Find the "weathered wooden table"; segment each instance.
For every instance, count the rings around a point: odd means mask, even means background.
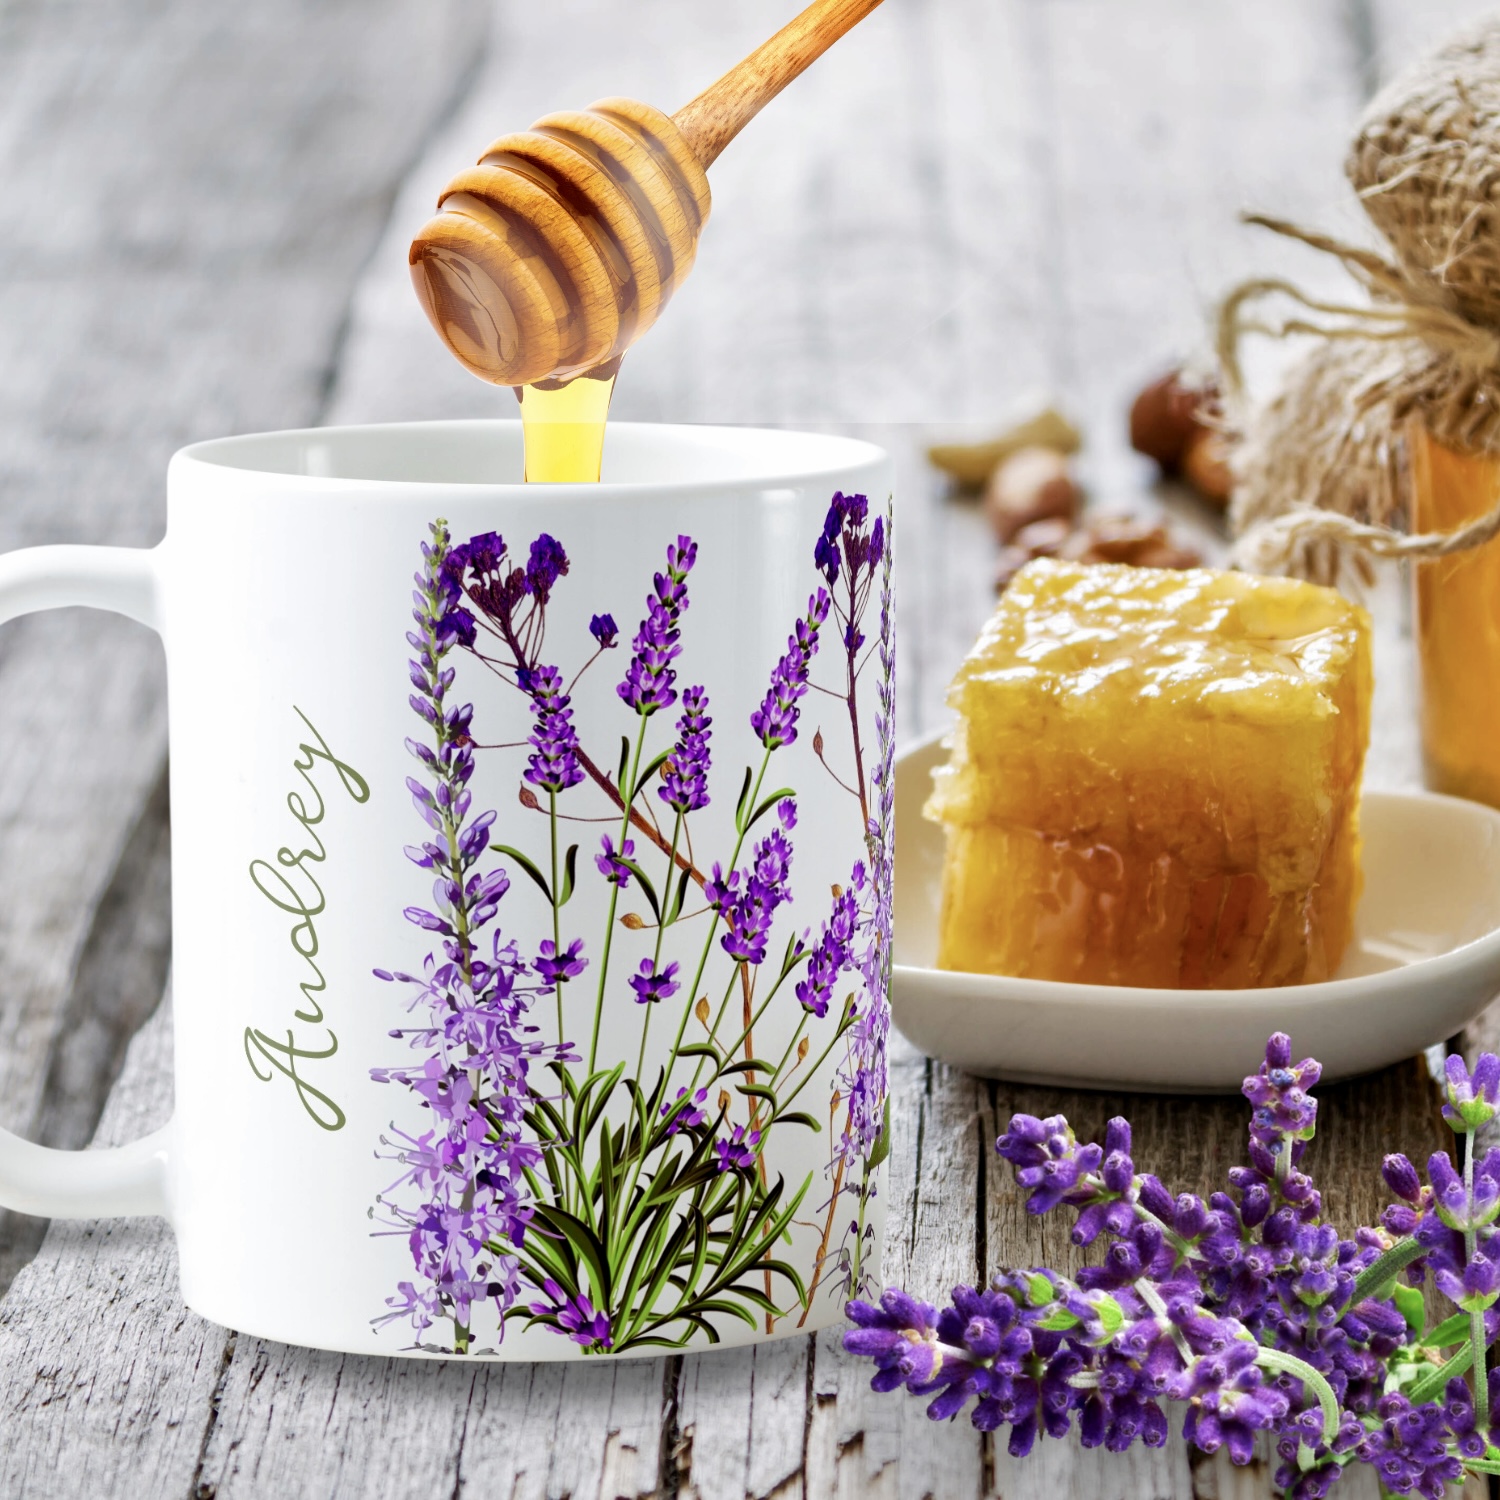
[[[714,172],[715,212],[698,269],[668,317],[628,362],[615,407],[621,417],[853,426],[889,443],[900,462],[901,733],[940,723],[942,686],[989,606],[990,548],[972,508],[946,500],[918,454],[931,432],[993,425],[1033,391],[1061,400],[1087,427],[1086,475],[1097,504],[1168,505],[1123,440],[1124,402],[1160,364],[1199,345],[1206,306],[1238,272],[1277,268],[1329,286],[1328,269],[1235,225],[1247,204],[1358,232],[1338,162],[1360,98],[1413,48],[1481,6],[1470,0],[1260,0],[1254,7],[1173,0],[892,0],[733,146]],[[70,539],[147,545],[161,534],[163,464],[180,442],[225,432],[314,422],[482,414],[504,407],[441,353],[406,288],[403,245],[442,182],[492,135],[550,109],[621,91],[672,107],[790,14],[796,0],[706,6],[687,0],[258,0],[0,0],[0,547]],[[206,1324],[179,1305],[172,1242],[160,1223],[46,1224],[7,1216],[0,1240],[0,1495],[125,1497],[740,1496],[1254,1496],[1270,1492],[1265,1467],[1190,1460],[1180,1442],[1123,1461],[1052,1442],[1021,1464],[964,1425],[931,1425],[915,1401],[873,1396],[834,1333],[741,1352],[568,1367],[406,1363],[305,1353]],[[118,619],[67,612],[10,625],[0,637],[0,842],[6,869],[0,906],[0,1122],[55,1146],[129,1139],[170,1113],[164,677],[156,641]],[[1239,1102],[1066,1094],[974,1081],[897,1046],[893,1063],[895,1137],[887,1278],[932,1296],[992,1264],[1070,1261],[1057,1227],[1029,1223],[991,1145],[1009,1111],[1064,1109],[1083,1130],[1126,1108],[1137,1124],[1138,1155],[1170,1181],[1205,1188],[1239,1155],[1245,1114]],[[1374,1214],[1379,1153],[1439,1144],[1427,1064],[1417,1061],[1324,1094],[1315,1166],[1339,1216]],[[1399,611],[1386,610],[1372,783],[1409,784],[1417,775]],[[1373,1496],[1367,1474],[1339,1493]],[[1478,1047],[1486,1021],[1453,1045]]]

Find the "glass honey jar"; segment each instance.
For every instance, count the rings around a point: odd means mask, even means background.
[[[1416,636],[1421,678],[1421,730],[1427,782],[1431,789],[1500,806],[1500,537],[1477,548],[1415,565]],[[1409,430],[1413,532],[1452,531],[1490,511],[1500,500],[1500,456],[1455,450],[1439,442],[1418,422]]]

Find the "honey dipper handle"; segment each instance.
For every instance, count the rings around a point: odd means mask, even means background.
[[[707,169],[741,129],[771,100],[851,28],[876,8],[882,0],[815,0],[803,12],[712,85],[672,116],[701,165]]]

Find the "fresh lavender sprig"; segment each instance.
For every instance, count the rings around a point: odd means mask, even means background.
[[[481,948],[483,930],[492,923],[510,882],[503,870],[480,871],[496,812],[473,813],[469,783],[473,774],[472,705],[448,703],[455,672],[444,661],[453,647],[473,638],[473,618],[463,607],[445,523],[437,522],[416,580],[410,706],[427,728],[428,738],[406,742],[424,772],[406,783],[429,837],[406,851],[412,862],[435,877],[431,907],[408,907],[407,920],[439,939],[440,951],[429,952],[418,974],[376,969],[377,977],[409,985],[417,1024],[393,1032],[421,1055],[412,1066],[372,1069],[373,1078],[409,1089],[436,1121],[432,1129],[415,1136],[394,1126],[384,1141],[402,1173],[379,1200],[389,1226],[406,1237],[418,1280],[400,1283],[384,1321],[409,1318],[419,1337],[440,1320],[451,1320],[455,1350],[468,1350],[476,1307],[494,1306],[498,1339],[521,1282],[515,1249],[522,1243],[533,1211],[526,1175],[542,1158],[524,1123],[533,1099],[531,1067],[566,1056],[564,1049],[542,1043],[529,1021],[528,967],[496,928]]]
[[[1280,1461],[1275,1483],[1292,1500],[1320,1500],[1354,1460],[1373,1465],[1387,1493],[1437,1496],[1466,1473],[1500,1473],[1500,1449],[1492,1418],[1500,1373],[1485,1368],[1485,1352],[1500,1330],[1500,1150],[1475,1160],[1473,1133],[1500,1093],[1500,1062],[1487,1053],[1473,1069],[1449,1066],[1444,1115],[1469,1146],[1462,1174],[1446,1152],[1433,1154],[1426,1184],[1405,1156],[1387,1156],[1381,1172],[1396,1198],[1379,1229],[1360,1229],[1348,1240],[1321,1219],[1321,1198],[1299,1164],[1316,1124],[1317,1062],[1292,1063],[1289,1041],[1277,1033],[1243,1091],[1252,1105],[1248,1166],[1231,1171],[1229,1192],[1172,1197],[1155,1177],[1135,1171],[1127,1122],[1111,1121],[1103,1145],[1078,1141],[1063,1117],[1014,1116],[998,1143],[1035,1213],[1072,1210],[1075,1243],[1102,1243],[1104,1260],[1070,1280],[1049,1271],[997,1274],[985,1291],[959,1287],[948,1307],[937,1311],[892,1289],[877,1306],[851,1301],[847,1349],[876,1359],[875,1387],[932,1396],[931,1415],[948,1417],[969,1406],[979,1428],[1009,1423],[1013,1453],[1030,1449],[1041,1409],[1054,1436],[1077,1424],[1083,1441],[1119,1448],[1166,1435],[1150,1404],[1185,1402],[1184,1438],[1206,1452],[1223,1445],[1236,1463],[1249,1461],[1255,1432],[1272,1434]],[[1419,1285],[1429,1278],[1458,1311],[1425,1329]],[[1003,1359],[989,1329],[1014,1325],[1016,1343]],[[1023,1377],[1010,1367],[1028,1337]],[[1052,1383],[1045,1399],[1037,1383],[1044,1371]]]

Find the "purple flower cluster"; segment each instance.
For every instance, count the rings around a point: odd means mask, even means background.
[[[1202,1451],[1224,1447],[1236,1464],[1249,1461],[1256,1432],[1271,1434],[1279,1456],[1276,1485],[1295,1500],[1320,1500],[1354,1459],[1373,1466],[1386,1492],[1437,1497],[1494,1453],[1500,1372],[1487,1369],[1486,1349],[1500,1334],[1500,1149],[1475,1160],[1472,1135],[1500,1091],[1500,1061],[1486,1054],[1471,1072],[1460,1062],[1449,1068],[1444,1116],[1472,1145],[1465,1174],[1441,1151],[1430,1159],[1426,1184],[1406,1156],[1387,1156],[1382,1173],[1397,1198],[1378,1229],[1361,1229],[1349,1240],[1321,1220],[1321,1199],[1298,1163],[1316,1124],[1317,1062],[1292,1063],[1288,1038],[1277,1033],[1243,1091],[1252,1106],[1248,1165],[1231,1171],[1229,1193],[1171,1195],[1155,1177],[1135,1171],[1128,1123],[1112,1119],[1102,1144],[1078,1141],[1065,1118],[1015,1115],[997,1144],[1038,1215],[1063,1206],[1075,1212],[1074,1243],[1104,1243],[1103,1261],[1070,1280],[1045,1270],[997,1275],[984,1292],[961,1286],[941,1312],[893,1290],[878,1305],[851,1301],[847,1349],[875,1360],[874,1388],[928,1396],[933,1417],[951,1417],[972,1403],[972,1423],[986,1431],[1009,1423],[1012,1453],[1028,1451],[1040,1431],[1061,1436],[1076,1418],[1083,1443],[1118,1448],[1165,1439],[1163,1400],[1185,1403],[1184,1437]],[[1422,1330],[1422,1298],[1414,1290],[1428,1275],[1459,1312]]]
[[[533,748],[524,777],[541,790],[555,793],[568,789],[583,780],[584,774],[578,761],[578,740],[572,721],[571,699],[563,690],[562,678],[555,667],[542,666],[535,669],[526,669],[519,676],[520,685],[532,699],[535,715],[535,725],[529,741]]]
[[[687,688],[683,696],[683,713],[677,724],[678,738],[669,757],[662,766],[658,797],[675,811],[683,815],[709,806],[708,780],[712,718],[707,714],[708,698],[703,686]]]
[[[435,876],[432,908],[408,907],[407,919],[440,939],[441,951],[429,953],[419,974],[376,970],[378,977],[410,985],[418,1023],[394,1032],[421,1055],[411,1066],[372,1070],[373,1078],[409,1089],[434,1121],[432,1128],[415,1135],[394,1126],[385,1143],[403,1171],[379,1200],[389,1226],[406,1237],[418,1279],[401,1283],[384,1320],[410,1319],[419,1336],[439,1321],[451,1321],[454,1348],[468,1349],[476,1306],[493,1304],[499,1333],[520,1285],[517,1256],[533,1212],[524,1174],[541,1160],[538,1148],[526,1135],[525,1116],[533,1096],[528,1071],[566,1054],[540,1041],[528,1020],[527,966],[496,929],[484,940],[509,883],[504,871],[477,869],[488,847],[493,810],[472,815],[472,706],[447,702],[455,674],[443,659],[472,629],[472,619],[463,608],[447,528],[435,523],[415,592],[411,708],[426,725],[431,739],[407,742],[425,777],[407,784],[430,838],[407,849],[409,859]]]
[[[818,942],[812,950],[805,977],[795,985],[796,996],[803,1008],[819,1019],[826,1017],[838,977],[854,966],[854,943],[858,933],[859,911],[857,895],[853,889],[842,889],[835,895],[832,914],[824,925]]]
[[[674,961],[659,969],[651,958],[641,959],[637,974],[630,976],[628,981],[637,1003],[648,1004],[671,998],[682,988],[676,977],[680,965]]]
[[[854,1014],[837,1078],[848,1106],[834,1161],[835,1182],[859,1197],[859,1213],[851,1216],[839,1254],[846,1290],[853,1295],[865,1289],[862,1255],[870,1234],[864,1210],[876,1190],[869,1164],[882,1144],[886,1125],[892,917],[894,809],[895,667],[890,518],[878,519],[868,538],[858,533],[868,510],[857,513],[836,495],[824,525],[825,578],[837,544],[840,562],[849,561],[847,601],[837,603],[845,641],[845,689],[854,739],[856,787],[865,821],[868,862],[856,863],[849,882],[860,909],[857,938],[849,955],[862,980],[869,1001]],[[878,560],[881,580],[876,725],[876,759],[866,788],[858,728],[859,644],[863,642],[862,622],[869,595],[869,576]],[[829,1206],[830,1223],[839,1195],[837,1189]]]
[[[680,653],[680,617],[689,605],[686,579],[696,560],[697,544],[688,536],[679,536],[675,544],[668,547],[666,572],[654,575],[653,590],[647,601],[647,612],[632,643],[634,654],[617,691],[623,702],[645,717],[676,702],[674,661]]]
[[[483,620],[488,637],[504,648],[510,669],[516,675],[536,669],[544,631],[546,606],[557,580],[569,572],[565,550],[557,540],[544,532],[532,542],[525,567],[511,561],[505,540],[496,532],[474,535],[467,543],[447,548],[443,564],[443,580],[451,594],[447,623],[456,641],[490,661],[478,648],[477,622]]]
[[[611,1320],[605,1311],[595,1309],[588,1296],[581,1293],[570,1297],[555,1280],[545,1278],[541,1289],[549,1301],[531,1303],[528,1308],[533,1317],[553,1327],[589,1352],[609,1352],[613,1347]]]
[[[836,493],[825,518],[823,531],[815,549],[815,564],[826,579],[834,597],[834,608],[840,622],[846,651],[853,655],[865,641],[860,622],[876,573],[887,557],[884,519],[877,516],[868,532],[864,528],[870,511],[866,495]],[[844,582],[846,599],[838,599],[838,585]]]
[[[611,836],[605,833],[601,838],[601,851],[595,858],[597,868],[609,883],[622,888],[629,883],[630,873],[627,861],[633,860],[635,853],[634,840],[623,838],[620,848],[616,850]]]
[[[781,830],[774,830],[756,844],[749,867],[724,876],[721,866],[715,863],[711,879],[705,884],[705,896],[710,907],[720,915],[727,929],[720,940],[724,950],[735,960],[758,965],[766,958],[767,944],[777,908],[790,899],[789,876],[793,849]]]
[[[713,1148],[716,1155],[715,1169],[721,1173],[732,1171],[748,1171],[754,1167],[756,1160],[756,1152],[761,1140],[762,1132],[739,1125],[734,1127],[728,1137],[722,1137],[714,1142]]]
[[[768,751],[795,742],[800,711],[799,703],[807,691],[812,660],[818,649],[819,631],[828,614],[831,600],[827,592],[820,588],[809,600],[806,616],[797,620],[786,652],[775,666],[767,694],[761,704],[751,715],[751,728]]]
[[[699,1088],[690,1095],[687,1088],[679,1088],[674,1100],[661,1105],[660,1113],[663,1118],[668,1119],[667,1134],[672,1135],[685,1128],[701,1127],[707,1120],[707,1113],[704,1107],[709,1091],[705,1086]]]

